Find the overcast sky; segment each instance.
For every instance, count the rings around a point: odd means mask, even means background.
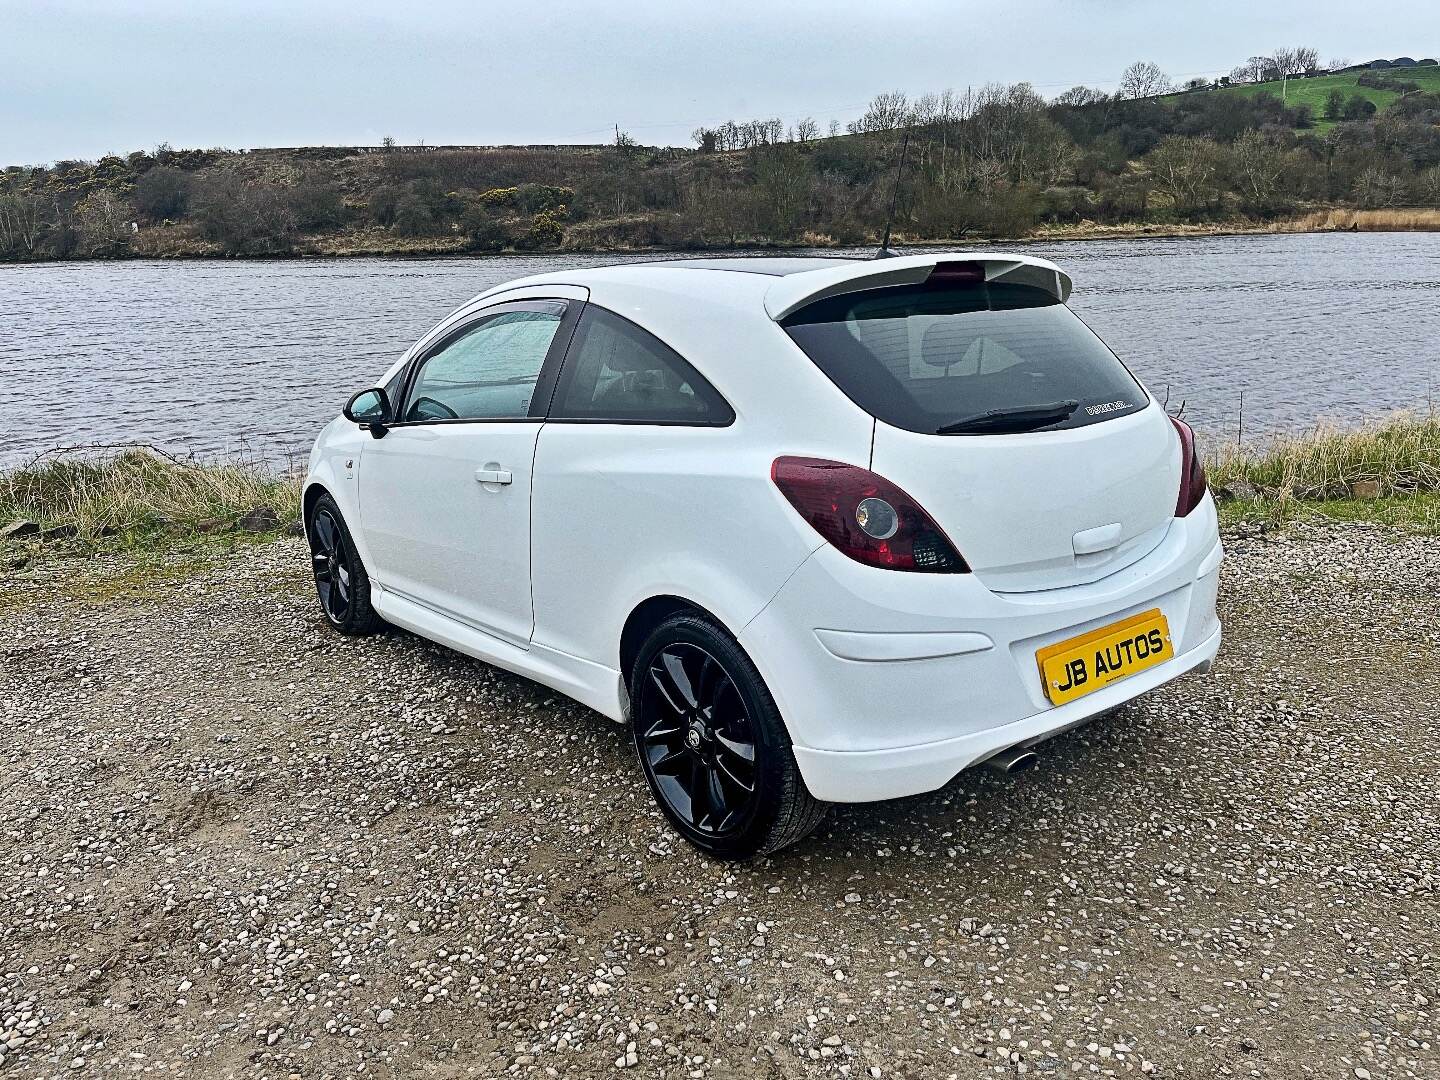
[[[1152,59],[1175,78],[1223,73],[1246,57],[1282,45],[1314,44],[1324,59],[1440,55],[1440,0],[1207,0],[1201,4],[1172,0],[707,0],[539,0],[535,2],[311,0],[63,0],[0,0],[0,164],[33,164],[155,147],[230,147],[373,144],[388,134],[405,143],[604,142],[617,123],[643,143],[686,143],[696,125],[763,116],[848,121],[880,90],[924,91],[1027,80],[1049,97],[1078,82],[1110,90],[1130,60]]]

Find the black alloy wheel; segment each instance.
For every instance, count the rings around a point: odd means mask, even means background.
[[[337,521],[327,509],[316,514],[311,533],[314,570],[318,596],[324,611],[332,622],[342,625],[351,609],[353,576],[347,565],[343,539]]]
[[[756,737],[747,711],[733,680],[707,651],[689,642],[675,642],[655,654],[646,673],[656,692],[649,696],[651,708],[640,737],[645,764],[666,806],[692,829],[719,838],[740,829],[754,811],[756,802]]]
[[[311,513],[307,529],[317,595],[327,620],[336,630],[348,635],[361,635],[375,632],[383,623],[371,608],[369,579],[336,503],[328,493],[320,497]]]
[[[640,649],[629,676],[632,736],[645,777],[664,815],[688,841],[721,858],[741,858],[776,851],[803,838],[819,824],[828,805],[812,798],[799,774],[786,727],[757,669],[733,637],[711,619],[690,613],[673,616],[655,628]]]

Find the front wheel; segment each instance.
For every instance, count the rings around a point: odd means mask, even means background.
[[[328,492],[318,499],[312,511],[307,529],[317,596],[328,623],[342,634],[357,636],[374,633],[385,624],[371,607],[370,581],[338,506]]]
[[[654,629],[641,648],[629,677],[632,737],[649,786],[666,818],[692,844],[720,858],[738,859],[777,851],[804,838],[820,824],[828,805],[811,796],[800,775],[781,716],[755,665],[728,633],[707,618],[678,614]]]

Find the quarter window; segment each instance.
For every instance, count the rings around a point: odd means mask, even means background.
[[[407,422],[465,419],[517,419],[529,417],[535,388],[564,311],[563,303],[529,309],[504,311],[481,320],[431,354],[418,368],[408,396],[404,417]]]
[[[702,425],[730,424],[735,415],[723,398],[676,352],[640,327],[606,310],[589,305],[581,318],[562,373],[551,418],[602,421]]]

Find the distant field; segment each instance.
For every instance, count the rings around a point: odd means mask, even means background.
[[[1382,110],[1400,96],[1397,92],[1360,86],[1356,82],[1362,71],[1337,74],[1289,81],[1283,98],[1288,105],[1305,104],[1310,106],[1319,129],[1324,130],[1334,125],[1322,118],[1326,100],[1332,90],[1338,89],[1348,98],[1359,95],[1373,102]],[[1428,66],[1387,70],[1376,73],[1403,81],[1414,82],[1429,92],[1440,92],[1440,65]],[[1280,80],[1261,83],[1236,85],[1211,92],[1252,96],[1265,91],[1280,97],[1283,91]]]

